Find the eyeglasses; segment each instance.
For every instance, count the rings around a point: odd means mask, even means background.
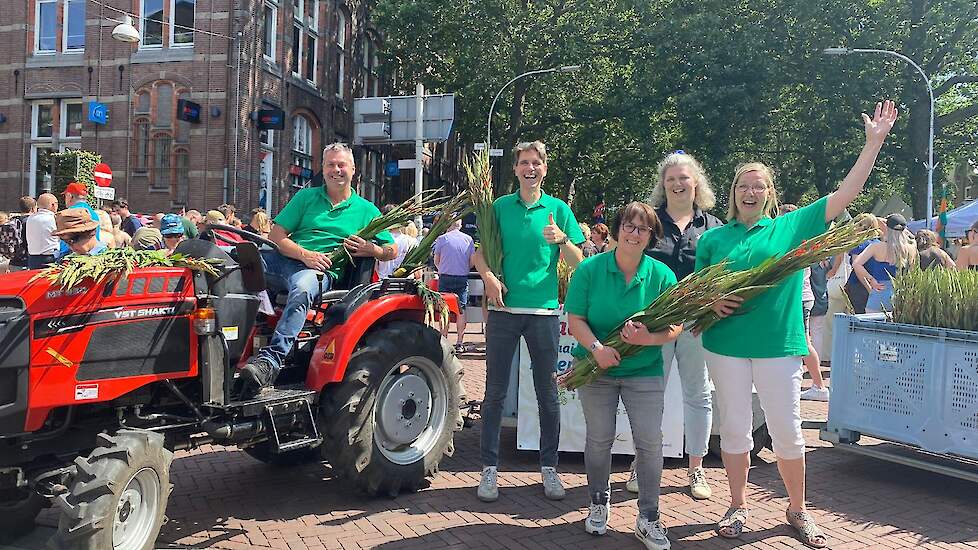
[[[622,229],[627,233],[637,233],[640,237],[648,234],[652,231],[652,227],[636,225],[631,223],[622,223]]]
[[[762,184],[752,185],[742,184],[738,184],[735,188],[738,192],[745,193],[750,189],[756,193],[763,193],[767,190],[767,186]]]

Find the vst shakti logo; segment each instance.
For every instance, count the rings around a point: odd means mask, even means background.
[[[116,319],[128,319],[157,316],[164,316],[173,315],[176,311],[176,307],[168,306],[170,307],[153,307],[120,311],[113,312]]]

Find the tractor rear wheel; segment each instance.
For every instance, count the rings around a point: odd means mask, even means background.
[[[59,527],[51,541],[53,548],[79,550],[152,550],[164,520],[164,515],[171,488],[169,471],[173,453],[164,447],[164,439],[161,434],[140,430],[121,430],[114,435],[98,434],[99,446],[86,457],[75,458],[77,473],[72,480],[69,492],[58,497],[55,502],[62,510]]]
[[[45,504],[45,499],[32,490],[26,489],[19,489],[8,492],[0,492],[0,544],[5,544],[33,530],[36,517]]]
[[[436,475],[441,458],[454,453],[453,434],[462,428],[460,405],[464,398],[461,383],[462,369],[450,346],[436,330],[418,322],[396,321],[369,334],[350,359],[343,382],[327,390],[321,405],[321,417],[324,455],[335,470],[370,495],[396,496],[403,491],[415,491],[425,482],[425,478]]]

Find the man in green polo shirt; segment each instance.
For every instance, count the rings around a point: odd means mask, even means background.
[[[288,299],[270,342],[251,359],[242,371],[242,376],[260,389],[272,384],[306,319],[308,311],[320,290],[327,291],[340,275],[340,270],[332,268],[328,254],[342,245],[355,257],[372,257],[383,262],[395,258],[398,251],[390,234],[385,231],[378,235],[375,242],[366,241],[355,234],[381,213],[377,207],[354,192],[351,185],[355,169],[352,151],[345,145],[337,143],[327,146],[323,152],[324,186],[301,189],[274,219],[269,239],[277,244],[279,249],[263,256],[267,280],[272,290],[288,291]],[[325,272],[321,290],[317,276],[319,272]]]
[[[540,418],[540,460],[545,496],[555,500],[564,498],[565,492],[556,472],[560,425],[560,413],[554,376],[557,360],[559,333],[559,307],[557,295],[557,264],[561,254],[570,266],[576,266],[582,259],[581,245],[585,239],[569,206],[564,202],[543,192],[542,183],[547,173],[547,153],[543,142],[519,143],[514,150],[514,169],[521,188],[518,192],[498,198],[492,206],[500,229],[503,256],[502,279],[490,271],[480,251],[473,256],[473,262],[482,277],[490,307],[486,324],[487,353],[486,362],[486,391],[482,406],[481,457],[484,469],[477,495],[484,502],[498,499],[497,478],[498,452],[503,401],[506,397],[513,360],[521,337],[525,340],[531,359],[534,384]]]

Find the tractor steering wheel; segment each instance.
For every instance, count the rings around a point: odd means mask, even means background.
[[[245,239],[254,243],[260,247],[265,245],[278,252],[279,248],[277,244],[270,240],[259,235],[231,225],[212,223],[205,224],[205,229],[216,229],[237,234]],[[212,233],[213,237],[227,244],[233,245],[236,243],[216,233]]]

